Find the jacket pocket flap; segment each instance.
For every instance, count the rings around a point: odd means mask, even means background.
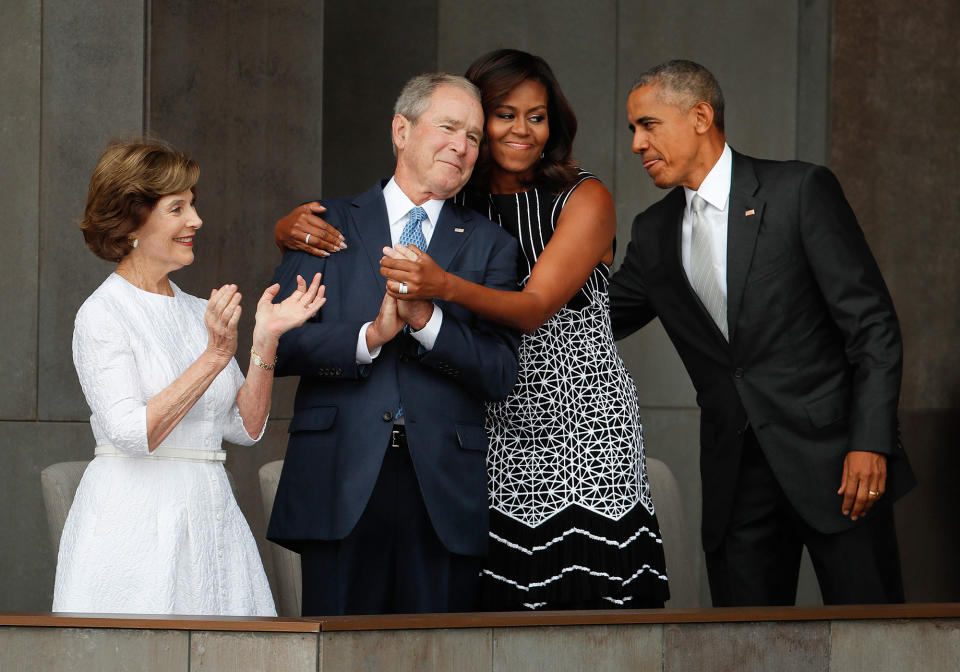
[[[486,450],[488,445],[488,440],[483,426],[476,425],[456,424],[456,431],[460,447],[464,449],[482,451]]]
[[[292,420],[289,426],[288,432],[291,433],[302,431],[322,431],[328,429],[332,426],[337,414],[337,407],[331,406],[306,408],[296,411]]]
[[[849,411],[849,388],[843,387],[805,405],[806,412],[814,427],[821,428],[847,418]]]

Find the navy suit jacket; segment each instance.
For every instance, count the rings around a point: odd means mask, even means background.
[[[729,206],[727,275],[729,343],[725,340],[690,285],[681,263],[681,221],[686,202],[680,186],[636,217],[624,262],[610,282],[611,314],[614,336],[621,339],[658,316],[682,359],[696,389],[701,413],[701,472],[703,491],[703,542],[708,551],[721,542],[735,496],[744,432],[749,422],[776,477],[795,509],[810,525],[824,533],[837,532],[856,524],[842,515],[839,489],[844,458],[850,450],[867,450],[888,455],[887,500],[902,496],[915,482],[899,441],[896,417],[902,368],[901,336],[892,301],[861,230],[836,178],[826,168],[805,163],[757,160],[734,152]]]
[[[323,259],[297,251],[286,251],[273,279],[281,284],[278,300],[293,292],[298,274],[309,281],[317,271],[323,273],[327,301],[315,318],[280,338],[276,375],[300,375],[286,456],[266,537],[296,551],[301,540],[341,540],[351,532],[365,508],[375,484],[389,440],[395,413],[402,402],[410,453],[430,519],[441,542],[452,553],[476,556],[486,554],[488,530],[488,502],[485,459],[488,444],[484,428],[485,401],[506,398],[516,381],[518,333],[482,319],[456,305],[438,302],[443,311],[442,325],[433,348],[426,352],[411,335],[402,332],[386,344],[370,366],[356,364],[356,344],[362,323],[375,319],[385,292],[385,280],[379,270],[383,247],[392,244],[381,183],[359,196],[325,200],[325,219],[343,233],[349,248]],[[474,282],[499,289],[516,290],[517,241],[481,215],[448,201],[443,207],[427,252],[441,267]]]

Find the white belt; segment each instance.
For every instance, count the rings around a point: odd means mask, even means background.
[[[197,450],[181,448],[160,446],[150,453],[144,454],[133,454],[122,452],[111,444],[100,444],[95,447],[95,456],[110,456],[145,459],[160,459],[211,462],[224,462],[226,458],[226,450]]]

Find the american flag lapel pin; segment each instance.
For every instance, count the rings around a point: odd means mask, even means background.
[[[454,232],[459,233],[463,233],[465,229],[461,228],[457,227],[458,228],[454,228]]]
[[[745,216],[747,216],[747,217],[755,215],[755,211],[754,209],[750,209],[745,212]]]

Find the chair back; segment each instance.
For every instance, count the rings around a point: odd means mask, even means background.
[[[272,542],[270,544],[277,584],[278,602],[278,615],[283,616],[300,617],[302,609],[302,580],[300,555]],[[284,461],[278,460],[263,465],[259,471],[260,488],[265,519],[269,523]]]
[[[658,459],[646,457],[647,475],[664,546],[667,573],[670,585],[671,599],[666,603],[666,607],[683,608],[695,608],[701,606],[700,592],[699,545],[695,549],[689,538],[683,510],[683,504],[678,483],[668,466]]]
[[[67,516],[71,507],[80,481],[90,461],[73,461],[53,464],[42,470],[40,477],[44,504],[46,513],[54,562],[56,563],[58,557],[60,541]],[[237,496],[237,487],[232,475],[227,470],[227,474],[235,499]]]
[[[73,461],[53,464],[42,470],[40,477],[44,504],[46,512],[54,563],[56,563],[63,529],[78,486],[89,461]]]

